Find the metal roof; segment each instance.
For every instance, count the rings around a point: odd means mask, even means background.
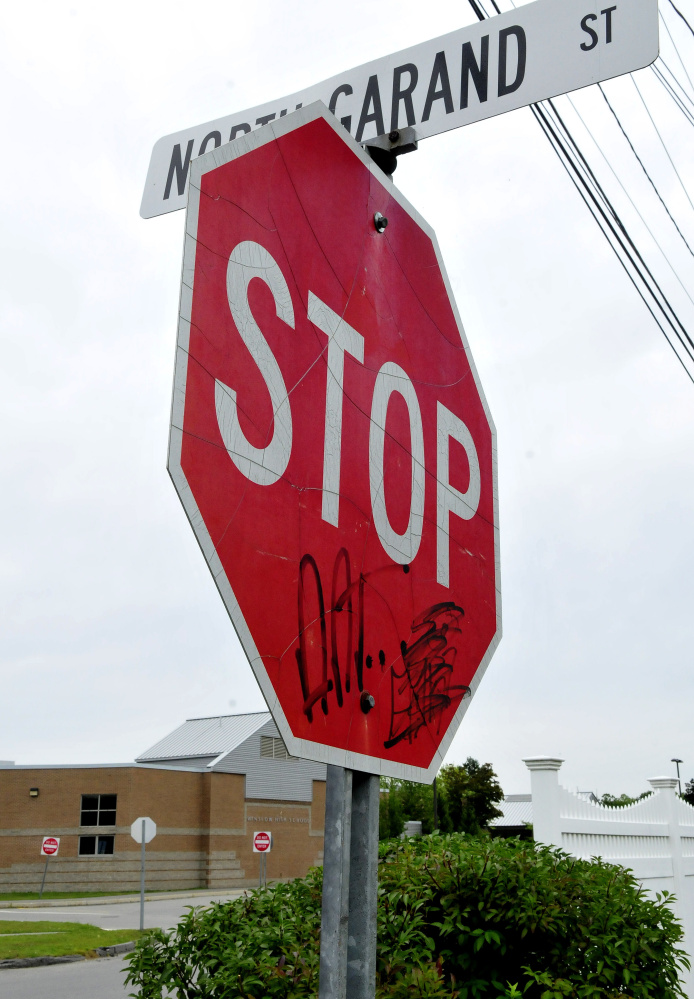
[[[193,762],[197,757],[215,758],[236,748],[270,720],[271,716],[268,711],[249,714],[231,715],[189,719],[173,731],[137,757],[137,762],[162,761],[169,759],[187,759]]]
[[[532,823],[532,799],[530,794],[507,795],[503,801],[496,806],[502,810],[503,815],[494,819],[490,822],[490,827],[519,827],[527,823]]]

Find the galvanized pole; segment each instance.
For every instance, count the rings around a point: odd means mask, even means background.
[[[319,999],[346,999],[347,961],[347,942],[349,911],[349,882],[352,803],[352,771],[341,767],[327,765],[325,821],[324,826],[324,853],[319,987]]]
[[[378,838],[380,782],[378,776],[328,765],[327,774],[319,992],[320,999],[374,999],[376,974]]]
[[[44,868],[43,876],[40,890],[39,895],[40,900],[43,893],[46,877],[49,860],[49,858],[47,857]]]
[[[140,931],[144,931],[144,904],[145,882],[145,828],[146,822],[144,818],[142,819],[141,840],[141,875],[140,898]]]
[[[347,996],[351,999],[374,999],[376,982],[378,851],[380,782],[378,775],[354,771],[352,777],[352,809],[349,890],[349,906],[347,972]]]

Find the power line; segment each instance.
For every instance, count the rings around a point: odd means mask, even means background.
[[[693,211],[694,205],[671,156],[659,130],[644,99],[640,89],[632,73],[630,77],[635,87],[643,105],[654,128],[664,150],[676,175],[684,193]]]
[[[684,339],[676,326],[681,325],[667,299],[650,272],[613,209],[612,212],[618,220],[616,225],[611,221],[580,173],[575,162],[557,134],[543,108],[539,105],[531,105],[531,110],[571,179],[616,256],[692,383],[694,379],[671,339],[627,266],[625,257],[645,287],[666,322],[675,334],[690,362],[694,362],[693,343],[683,327]],[[667,315],[666,304],[675,317],[676,323]],[[629,246],[625,244],[616,228],[621,229]],[[644,272],[654,281],[652,287]],[[663,300],[659,300],[654,288],[659,292]],[[629,247],[635,252],[633,256]],[[643,272],[639,263],[643,264]]]
[[[549,100],[546,108],[541,104],[531,105],[531,110],[542,130],[614,253],[690,380],[694,384],[694,377],[674,343],[666,327],[674,334],[688,362],[694,366],[694,343],[665,294],[646,263],[553,102]],[[488,17],[481,0],[468,0],[480,21]],[[501,13],[495,0],[490,0],[496,12]]]
[[[656,185],[638,154],[613,107],[612,106],[603,89],[602,85],[599,82],[597,85],[622,134],[628,143],[633,154],[652,187],[661,204],[690,253],[694,256],[693,252],[681,230],[662,197]]]
[[[679,52],[679,50],[673,38],[668,25],[662,13],[660,13],[660,18],[666,30],[681,66],[690,85],[694,90],[694,86],[685,65]]]
[[[680,90],[682,99],[694,108],[694,101],[682,83],[662,56],[660,56],[657,64],[664,67],[670,75],[675,84]]]
[[[683,113],[689,124],[694,126],[694,117],[657,65],[652,65],[650,68],[658,81],[659,81],[678,108]]]
[[[669,0],[670,4],[673,9],[684,22],[694,37],[694,29],[682,12],[677,8],[673,2],[673,0]]]
[[[694,301],[666,253],[618,175],[570,96],[566,95],[567,100],[610,171],[647,231],[685,294],[694,306]]]

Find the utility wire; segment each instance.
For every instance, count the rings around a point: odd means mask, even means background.
[[[674,83],[681,93],[681,98],[694,108],[694,101],[682,83],[661,55],[658,60],[658,64],[664,67],[671,76]]]
[[[690,125],[694,125],[694,117],[662,72],[658,66],[655,64],[650,67],[657,80],[658,80],[672,99],[675,104],[685,117]]]
[[[539,105],[531,105],[531,110],[543,131],[563,165],[576,189],[597,223],[600,230],[615,253],[620,264],[668,343],[688,378],[694,383],[694,379],[667,332],[637,283],[633,275],[629,270],[625,261],[610,238],[610,232],[614,233],[611,226],[604,227],[594,209],[585,192],[572,174],[566,161],[560,151],[562,147],[560,142],[556,141],[553,133],[542,114],[542,110]],[[688,358],[692,360],[692,353],[686,350],[686,345],[683,345]],[[607,221],[606,217],[601,212],[603,221]]]
[[[694,37],[694,30],[689,22],[682,12],[677,8],[673,2],[673,0],[669,0],[670,4],[673,9],[684,22]]]
[[[551,111],[538,104],[531,105],[531,111],[615,254],[693,385],[694,377],[653,308],[659,311],[660,317],[675,335],[689,363],[694,365],[694,343],[660,286],[641,255],[555,106],[551,100],[547,102]],[[480,21],[488,17],[481,0],[468,0]],[[500,13],[496,0],[491,0],[494,9]],[[646,299],[644,292],[649,295],[650,301]]]
[[[680,340],[681,338],[676,326],[680,328],[685,339],[682,344],[688,352],[694,351],[694,342],[680,322],[662,290],[630,236],[609,199],[577,145],[563,119],[550,99],[548,103],[557,120],[559,130],[563,131],[566,138],[577,152],[584,167],[584,175],[590,178],[594,189],[591,191],[570,157],[563,156],[582,182],[589,196],[597,209],[611,228],[615,236],[643,280],[643,272],[645,272],[674,318],[674,325],[668,315],[664,316]],[[565,154],[567,152],[560,137],[552,132],[558,145]],[[545,108],[536,105],[545,116],[551,120]],[[655,293],[651,291],[654,298],[662,308],[662,305]],[[611,223],[606,212],[613,217]],[[600,207],[599,201],[604,204]]]
[[[652,187],[661,204],[690,253],[694,256],[693,252],[681,230],[662,197],[656,185],[638,154],[632,143],[619,118],[606,95],[601,84],[599,82],[597,85],[604,100],[612,114],[622,134],[628,143],[633,154]]]
[[[632,73],[630,77],[635,87],[643,105],[654,128],[664,150],[670,162],[685,195],[691,207],[694,211],[694,205],[678,171],[659,130],[644,99],[640,89]]]
[[[569,95],[565,95],[567,100],[608,168],[617,182],[655,244],[683,291],[694,306],[694,300],[682,281],[662,246],[646,221],[637,205],[634,201],[618,175],[578,109]]]
[[[660,18],[665,28],[678,59],[688,81],[694,91],[694,86],[680,54],[677,46],[671,33],[668,25],[662,13],[660,13]]]

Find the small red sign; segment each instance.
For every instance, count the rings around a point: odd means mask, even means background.
[[[49,857],[58,854],[60,839],[58,838],[49,836],[43,838],[41,849],[41,855]]]
[[[253,838],[253,852],[264,853],[271,852],[272,842],[272,837],[271,833],[264,831],[255,832]]]

